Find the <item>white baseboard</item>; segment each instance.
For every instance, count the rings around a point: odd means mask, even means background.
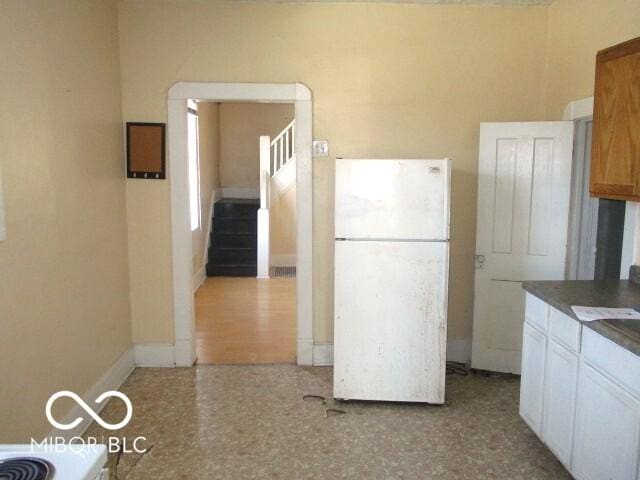
[[[314,347],[312,339],[305,339],[297,338],[297,364],[300,365],[309,366],[313,365],[313,353]]]
[[[463,363],[470,363],[471,343],[470,339],[457,339],[447,341],[447,360]],[[328,366],[333,365],[333,342],[318,342],[313,345],[313,366]]]
[[[326,366],[333,365],[333,343],[327,342],[321,342],[313,344],[313,366]]]
[[[260,199],[259,187],[222,187],[222,197],[225,198],[254,199]]]
[[[98,413],[101,411],[108,402],[104,401],[103,404],[96,404],[95,401],[100,395],[107,391],[114,390],[118,390],[135,368],[135,361],[134,348],[132,347],[123,353],[118,359],[102,376],[81,398]],[[63,437],[67,441],[74,437],[81,436],[93,421],[91,417],[85,414],[84,410],[76,403],[61,423],[70,423],[80,417],[84,420],[71,430],[60,430],[55,428],[49,433],[49,437]]]
[[[471,355],[471,339],[452,339],[447,342],[447,360],[462,363],[470,363]]]
[[[272,254],[270,257],[270,262],[271,266],[296,266],[296,254]]]
[[[204,264],[198,271],[194,273],[193,284],[193,289],[194,293],[202,286],[206,279],[206,272]]]
[[[174,345],[168,344],[135,344],[135,365],[139,367],[175,367],[175,352]]]
[[[185,340],[176,340],[174,350],[174,362],[176,367],[190,367],[195,364],[196,360],[195,351],[196,353],[195,339],[187,339]]]

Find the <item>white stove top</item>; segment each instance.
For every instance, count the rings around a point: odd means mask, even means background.
[[[49,445],[41,446],[21,445],[0,445],[0,461],[18,457],[26,457],[39,458],[47,461],[54,467],[55,471],[51,479],[56,480],[92,480],[99,478],[107,460],[107,450],[105,445]]]

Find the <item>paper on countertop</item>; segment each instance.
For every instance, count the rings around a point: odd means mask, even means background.
[[[609,319],[620,320],[640,320],[640,313],[632,308],[613,308],[597,307],[571,306],[572,309],[579,320],[588,322],[592,321]]]

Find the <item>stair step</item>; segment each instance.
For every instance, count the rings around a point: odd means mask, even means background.
[[[257,267],[254,265],[212,265],[208,264],[206,268],[206,272],[208,277],[220,276],[243,277],[255,277],[257,274]]]
[[[233,265],[256,266],[258,259],[249,257],[247,258],[240,258],[218,257],[214,256],[209,259],[208,265],[215,266],[229,266]]]
[[[218,233],[211,233],[211,243],[214,248],[241,248],[250,247],[257,248],[257,234]]]
[[[257,234],[257,221],[252,219],[227,217],[213,217],[213,234],[226,233],[250,233]]]
[[[217,201],[214,205],[214,218],[232,218],[257,219],[257,212],[259,208],[259,200],[247,199],[224,199]]]
[[[213,258],[208,262],[207,266],[218,266],[222,267],[239,265],[244,266],[251,266],[255,267],[257,263],[256,259],[227,259]]]
[[[210,247],[209,252],[209,264],[248,264],[250,263],[255,265],[257,261],[257,250],[254,248],[228,248]]]
[[[257,276],[257,214],[259,207],[259,201],[251,199],[222,199],[215,203],[214,207],[213,226],[210,235],[211,245],[209,249],[209,259],[206,269],[208,276]]]

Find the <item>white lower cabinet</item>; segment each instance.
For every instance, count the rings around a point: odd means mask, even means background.
[[[520,401],[520,415],[577,480],[640,480],[640,358],[593,331],[584,327],[578,322],[547,305],[547,309],[541,309],[539,303],[530,300],[527,293],[527,313],[523,331],[522,367]],[[530,305],[537,306],[534,312],[529,309]],[[567,320],[575,322],[575,328]],[[530,321],[535,316],[537,322]]]
[[[521,378],[527,380],[521,382],[520,399],[520,414],[534,432],[540,436],[542,431],[543,396],[544,380],[544,368],[545,362],[546,340],[545,335],[526,321],[523,328],[523,336],[522,359]]]
[[[545,442],[567,469],[571,469],[571,462],[574,428],[574,419],[578,378],[578,368],[579,362],[577,354],[570,351],[564,346],[551,338],[547,345],[544,387],[543,416],[543,437]]]
[[[581,366],[576,417],[573,473],[579,480],[636,480],[638,476],[638,462],[639,448],[638,441],[640,422],[640,402],[620,387],[590,366],[583,362]]]

